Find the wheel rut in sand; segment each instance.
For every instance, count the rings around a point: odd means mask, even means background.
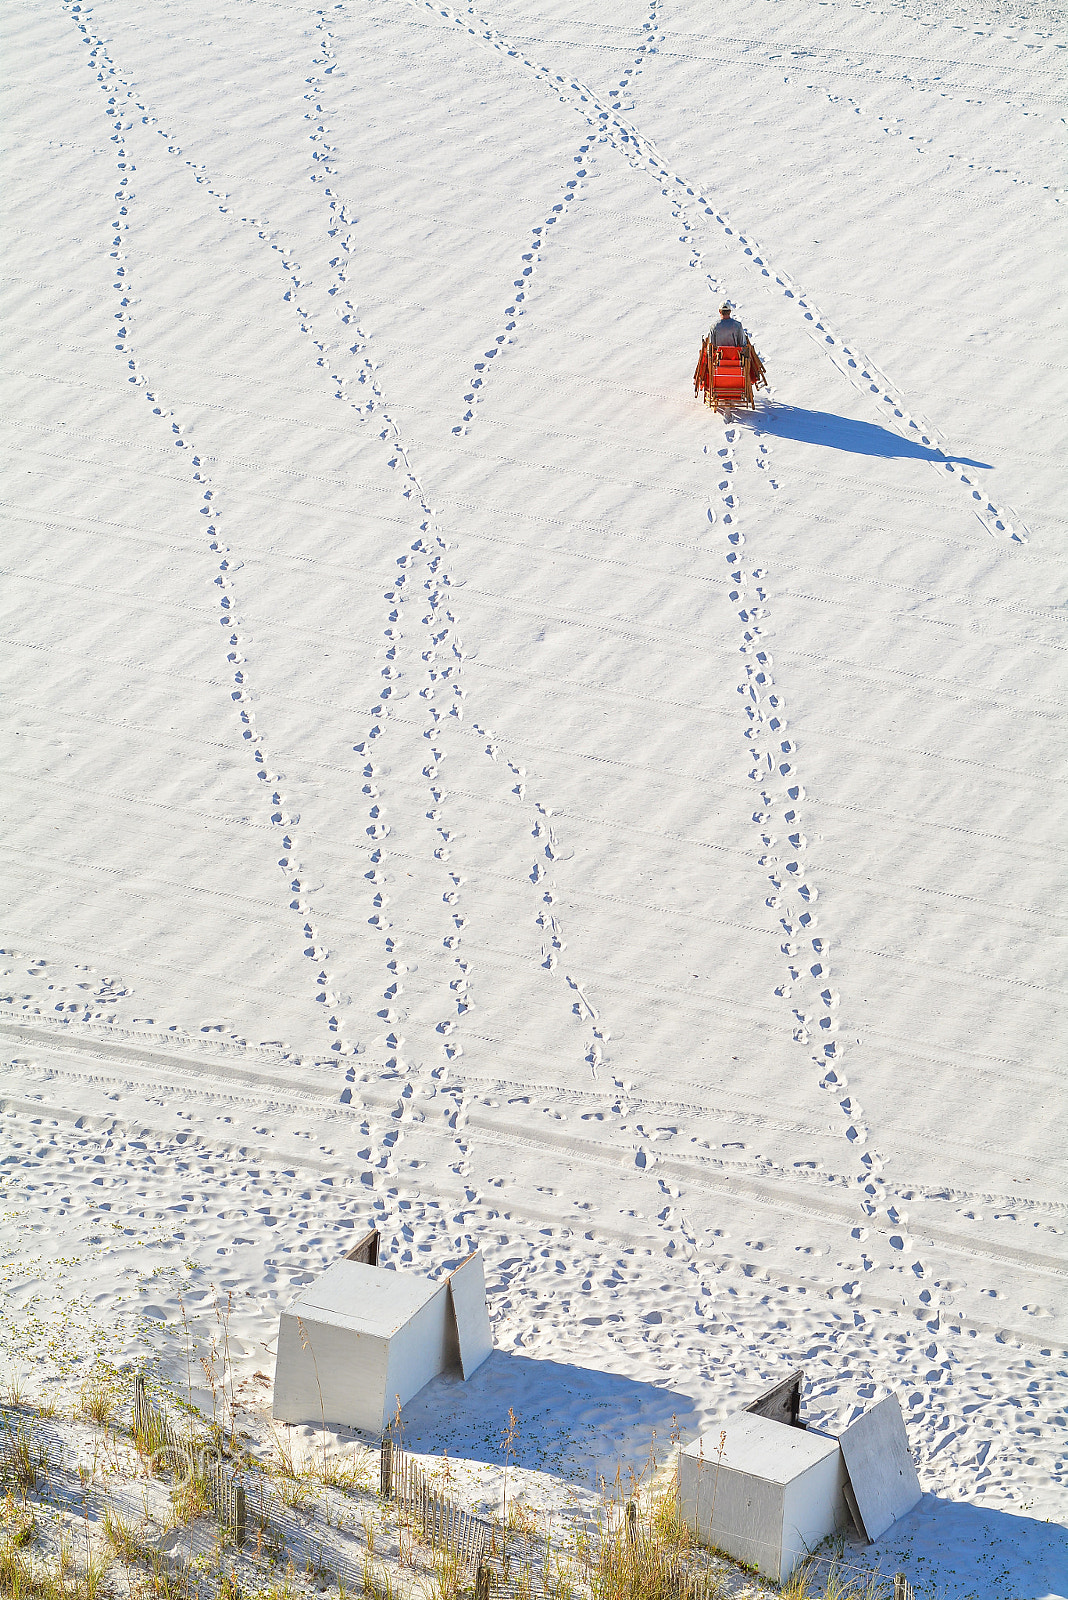
[[[338,1230],[380,1220],[398,1262],[436,1264],[459,1255],[470,1238],[485,1250],[500,1348],[549,1355],[559,1320],[587,1316],[624,1352],[655,1292],[665,1307],[664,1362],[710,1378],[709,1346],[724,1346],[714,1365],[717,1390],[733,1393],[753,1381],[753,1357],[742,1346],[756,1336],[766,1361],[803,1358],[812,1382],[809,1403],[825,1426],[855,1403],[855,1385],[881,1380],[878,1334],[893,1340],[893,1375],[916,1406],[910,1432],[922,1464],[945,1447],[945,1436],[982,1450],[992,1474],[1003,1479],[1058,1396],[1025,1356],[999,1351],[998,1364],[1028,1396],[1028,1418],[1001,1404],[986,1382],[940,1366],[940,1317],[903,1325],[891,1302],[869,1304],[859,1322],[842,1303],[829,1323],[826,1303],[731,1255],[728,1242],[711,1261],[705,1247],[694,1261],[687,1215],[660,1201],[661,1218],[636,1222],[629,1238],[585,1217],[573,1229],[532,1215],[520,1220],[484,1205],[426,1200],[403,1182],[394,1189],[392,1213],[354,1175],[339,1177],[327,1127],[289,1115],[292,1150],[280,1151],[277,1137],[260,1148],[223,1117],[212,1141],[204,1145],[176,1109],[142,1117],[125,1091],[122,1105],[72,1127],[54,1112],[48,1096],[2,1112],[13,1202],[31,1183],[38,1212],[83,1254],[81,1208],[92,1202],[87,1227],[126,1271],[122,1291],[159,1296],[163,1282],[187,1292],[217,1281],[221,1269],[242,1300],[247,1286],[259,1303],[247,1335],[262,1340],[276,1300],[301,1285],[337,1247]],[[595,1279],[617,1288],[618,1321],[593,1316],[587,1295]],[[147,1279],[142,1241],[159,1228],[177,1259],[153,1258]],[[669,1221],[679,1228],[675,1249],[663,1252],[650,1229]],[[111,1143],[107,1170],[94,1160],[105,1137]],[[161,1176],[176,1178],[172,1205],[161,1189]],[[88,1246],[86,1282],[94,1283],[95,1256]],[[1001,1430],[997,1442],[986,1431],[988,1414]],[[213,1259],[216,1242],[228,1257],[224,1267]],[[938,1408],[923,1405],[934,1384]],[[335,1126],[341,1107],[325,1113]]]
[[[278,1147],[282,1123],[310,1120],[320,1128],[315,1138],[336,1139],[352,1127],[352,1119],[330,1090],[317,1087],[315,1065],[278,1060],[274,1074],[247,1068],[235,1059],[243,1052],[224,1047],[222,1060],[216,1059],[217,1046],[207,1047],[193,1060],[190,1040],[176,1047],[183,1055],[130,1043],[104,1045],[93,1036],[45,1027],[0,1025],[0,1031],[48,1069],[46,1081],[70,1102],[80,1086],[94,1089],[106,1099],[127,1102],[127,1108],[90,1115],[66,1109],[47,1094],[43,1100],[23,1100],[15,1090],[0,1097],[11,1111],[34,1115],[44,1111],[83,1130],[131,1139],[170,1137],[151,1105],[171,1112],[192,1100],[279,1121],[275,1142],[256,1149],[243,1139],[241,1153],[273,1164],[283,1158]],[[828,1194],[826,1179],[775,1171],[766,1164],[696,1159],[660,1154],[645,1178],[671,1178],[685,1184],[690,1194],[708,1190],[821,1222],[843,1225],[855,1214],[848,1174],[837,1177],[835,1194]],[[569,1155],[610,1172],[620,1164],[619,1146],[511,1122],[487,1111],[480,1085],[472,1085],[467,1121],[495,1145]],[[1066,1268],[1057,1253],[989,1241],[982,1244],[948,1228],[923,1224],[924,1239],[957,1255],[1063,1278]],[[334,1151],[323,1144],[315,1153],[305,1144],[293,1147],[302,1166],[328,1173],[338,1170]],[[225,1139],[190,1132],[181,1136],[185,1151],[226,1152]],[[954,1200],[974,1206],[1010,1205],[986,1193],[954,1191]],[[617,1083],[614,1095],[619,1109],[657,1114],[648,1101],[625,1103]],[[1065,1206],[1037,1206],[1034,1215],[1064,1221]],[[28,1063],[14,1059],[5,1070],[9,1080],[20,1082]],[[389,1099],[377,1094],[361,1110],[389,1110]],[[130,1118],[130,1099],[143,1098],[145,1109]],[[792,1179],[793,1193],[785,1198],[781,1180]],[[497,1093],[508,1093],[507,1080],[496,1080]],[[369,1138],[372,1117],[357,1132]],[[297,1128],[292,1137],[305,1140],[308,1131]],[[304,1089],[294,1086],[294,1077],[308,1080]],[[365,1177],[365,1199],[373,1197]],[[371,1148],[361,1154],[372,1164]]]
[[[960,80],[969,70],[968,63],[938,58],[938,73],[921,57],[879,52],[880,66],[873,71],[870,63],[860,74],[862,100],[840,91],[843,77],[858,83],[858,62],[852,53],[809,38],[804,49],[784,49],[786,38],[717,36],[710,52],[694,48],[673,50],[674,59],[713,67],[734,69],[749,75],[761,70],[798,92],[814,96],[837,108],[842,123],[859,116],[862,125],[875,123],[886,141],[887,151],[897,163],[912,158],[934,164],[945,161],[987,180],[996,179],[1049,194],[1051,204],[1060,204],[1064,186],[1043,182],[1019,167],[972,157],[966,152],[941,148],[947,140],[909,132],[917,124],[903,116],[885,115],[874,106],[877,93],[893,92],[895,109],[904,103],[902,96],[928,93],[946,101],[964,97],[976,104],[997,104],[1002,111],[1014,110],[1016,127],[1042,112],[1023,108],[1022,100],[1057,114],[1056,82],[1051,78],[1049,95],[1032,95],[1022,88],[1019,49],[1006,53],[995,69],[988,57],[985,72],[994,72],[995,82],[982,85]],[[1054,58],[1058,46],[1034,43],[1026,47],[1032,71],[1035,50]],[[997,203],[988,192],[980,195],[980,203]],[[695,46],[707,41],[689,36]],[[1003,93],[1005,84],[1012,86],[1008,97]],[[1005,35],[1006,43],[1019,44]]]

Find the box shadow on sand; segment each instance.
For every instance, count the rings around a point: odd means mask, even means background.
[[[600,1478],[612,1484],[618,1469],[627,1485],[631,1469],[638,1475],[647,1469],[652,1448],[661,1462],[669,1451],[675,1426],[687,1437],[696,1431],[698,1420],[693,1400],[677,1391],[613,1373],[496,1350],[466,1384],[453,1373],[437,1377],[403,1410],[404,1445],[417,1452],[439,1454],[447,1448],[450,1456],[503,1465],[502,1439],[509,1426],[509,1407],[518,1419],[511,1454],[517,1466],[548,1473],[595,1489]]]
[[[919,1593],[937,1568],[937,1592],[942,1600],[963,1600],[978,1593],[995,1593],[1017,1600],[1043,1600],[1068,1593],[1068,1528],[1006,1509],[951,1501],[926,1492],[916,1507],[864,1553],[884,1571],[904,1570]]]

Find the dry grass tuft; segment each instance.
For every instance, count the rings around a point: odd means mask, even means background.
[[[34,1542],[38,1531],[35,1515],[25,1504],[20,1504],[10,1492],[0,1502],[0,1526],[3,1530],[5,1540],[12,1549],[21,1550]]]
[[[103,1600],[108,1591],[108,1561],[94,1559],[81,1567],[77,1564],[68,1544],[62,1544],[57,1560],[40,1562],[27,1552],[17,1549],[8,1538],[0,1543],[0,1593],[8,1600]]]
[[[23,1406],[25,1397],[20,1376],[13,1373],[0,1390],[0,1406],[9,1409],[19,1410]]]
[[[135,1444],[146,1463],[154,1470],[154,1464],[167,1450],[170,1440],[163,1412],[152,1407],[143,1426],[135,1427],[132,1431]]]
[[[231,1569],[222,1574],[220,1578],[216,1596],[216,1600],[244,1600],[244,1595],[235,1571]]]
[[[169,1566],[158,1552],[152,1551],[149,1556],[150,1568],[148,1573],[131,1586],[131,1593],[135,1600],[194,1600],[198,1593],[196,1584],[191,1587],[188,1574],[183,1570]]]
[[[107,1506],[104,1512],[104,1528],[108,1544],[114,1555],[127,1566],[145,1558],[147,1553],[145,1544],[135,1527]]]
[[[585,1576],[594,1600],[717,1600],[727,1592],[721,1575],[696,1564],[697,1545],[678,1508],[677,1482],[673,1479],[665,1491],[642,1504],[635,1498],[626,1505],[605,1503],[598,1537],[584,1547]]]
[[[291,1443],[274,1429],[274,1442],[277,1453],[277,1463],[272,1458],[271,1467],[272,1472],[281,1478],[295,1479],[299,1475],[295,1466]]]
[[[432,1558],[433,1567],[423,1591],[427,1600],[455,1600],[467,1588],[467,1575],[466,1566],[455,1552],[446,1548],[434,1550]]]
[[[214,1509],[207,1478],[203,1472],[192,1470],[177,1483],[172,1495],[172,1509],[176,1523],[189,1523],[200,1517],[214,1515]]]
[[[536,1537],[539,1531],[537,1515],[533,1508],[524,1499],[511,1499],[507,1509],[507,1534],[528,1538]]]
[[[24,1501],[36,1490],[40,1478],[48,1463],[48,1458],[44,1448],[35,1443],[31,1430],[21,1421],[14,1429],[8,1429],[0,1438],[0,1486],[9,1491],[17,1489]]]
[[[887,1580],[874,1576],[851,1577],[833,1558],[828,1566],[822,1570],[820,1564],[803,1564],[783,1586],[780,1592],[782,1600],[815,1600],[817,1583],[821,1588],[823,1600],[885,1600],[892,1591],[892,1582],[888,1590]]]
[[[313,1481],[295,1476],[291,1477],[286,1476],[279,1479],[277,1483],[277,1491],[280,1499],[291,1510],[302,1511],[310,1509],[315,1503],[315,1490]]]
[[[369,1492],[374,1485],[373,1457],[369,1451],[361,1458],[353,1451],[351,1458],[328,1458],[312,1470],[312,1476],[326,1487],[350,1494],[358,1491]]]
[[[95,1371],[85,1382],[80,1391],[77,1414],[84,1420],[92,1422],[105,1429],[111,1426],[117,1415],[120,1399],[117,1385],[113,1376],[105,1371]]]

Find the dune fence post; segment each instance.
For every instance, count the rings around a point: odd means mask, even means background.
[[[132,1411],[132,1423],[134,1435],[138,1438],[143,1437],[146,1431],[147,1415],[147,1402],[144,1377],[142,1373],[136,1373],[134,1381]]]
[[[393,1442],[391,1437],[387,1434],[382,1438],[380,1460],[380,1495],[385,1498],[391,1498],[393,1490]]]
[[[234,1474],[230,1481],[230,1524],[236,1541],[239,1546],[244,1544],[247,1530],[246,1491]]]

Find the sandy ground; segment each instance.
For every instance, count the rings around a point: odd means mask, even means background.
[[[1058,8],[742,0],[725,13],[685,0],[460,9],[412,0],[311,4],[15,0],[8,6],[3,911],[3,1208],[6,1362],[29,1373],[47,1341],[174,1357],[179,1298],[209,1339],[214,1297],[229,1295],[240,1370],[269,1370],[278,1304],[372,1221],[393,1264],[441,1271],[479,1243],[487,1255],[497,1354],[467,1389],[442,1380],[411,1410],[414,1443],[494,1461],[509,1404],[520,1414],[522,1465],[585,1483],[713,1423],[790,1365],[805,1366],[809,1418],[836,1427],[890,1388],[900,1396],[926,1497],[874,1554],[951,1599],[1066,1596],[1065,984],[1064,32]],[[698,342],[725,293],[753,333],[773,383],[756,412],[726,424],[691,399]]]

